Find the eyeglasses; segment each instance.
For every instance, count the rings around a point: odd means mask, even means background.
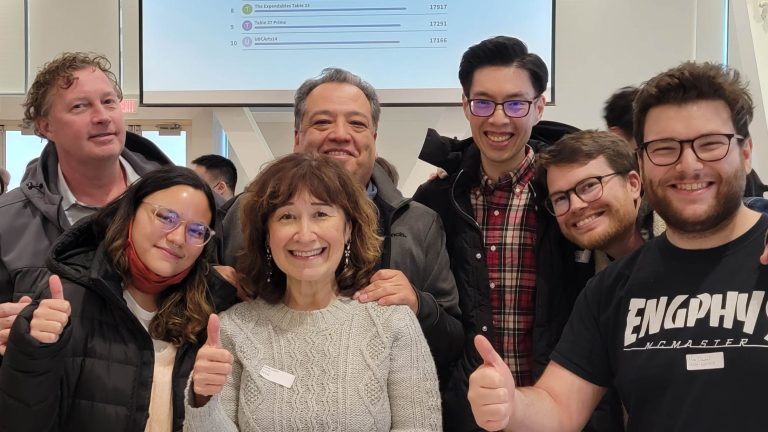
[[[538,97],[538,96],[532,100],[508,100],[499,103],[488,99],[469,99],[469,109],[472,114],[479,117],[491,117],[495,112],[497,106],[501,105],[506,116],[513,118],[519,118],[524,117],[529,113],[531,105]]]
[[[550,213],[557,217],[564,215],[570,210],[570,194],[573,193],[581,200],[586,203],[594,202],[602,197],[604,190],[603,180],[612,176],[626,174],[621,172],[615,172],[604,175],[585,178],[577,183],[573,188],[552,194],[545,200],[545,206]]]
[[[197,222],[192,222],[182,219],[176,211],[162,206],[144,201],[144,203],[152,207],[153,211],[154,220],[161,225],[161,229],[166,232],[171,232],[178,228],[182,224],[186,224],[185,237],[187,244],[195,246],[204,246],[212,237],[216,233],[208,225]]]
[[[714,134],[704,135],[691,140],[678,140],[670,138],[655,140],[643,143],[641,147],[653,164],[659,166],[667,166],[675,164],[680,159],[682,152],[683,144],[690,144],[693,152],[699,160],[707,162],[712,162],[720,160],[727,156],[731,142],[735,138],[738,140],[744,140],[743,136],[732,134]]]

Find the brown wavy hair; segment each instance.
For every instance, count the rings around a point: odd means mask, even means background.
[[[724,102],[729,108],[733,125],[736,133],[746,138],[750,137],[749,126],[753,118],[754,106],[748,87],[748,83],[742,79],[739,71],[721,64],[708,62],[700,63],[689,61],[657,75],[643,84],[634,100],[634,137],[639,150],[643,148],[645,123],[648,112],[654,107],[662,105],[679,105],[704,100],[719,100]]]
[[[238,269],[243,273],[243,288],[251,298],[259,298],[276,305],[283,297],[286,290],[286,276],[274,263],[267,260],[266,249],[268,234],[268,221],[273,214],[299,193],[306,192],[323,202],[336,206],[342,210],[351,228],[349,266],[340,262],[336,271],[336,280],[340,295],[348,296],[367,285],[380,256],[382,238],[378,234],[378,214],[376,208],[361,186],[342,165],[330,157],[311,152],[300,154],[291,154],[275,160],[266,166],[246,189],[241,200],[241,220],[244,239],[243,247],[238,256]],[[267,282],[267,273],[271,270],[271,282]]]
[[[77,52],[65,52],[43,66],[37,74],[34,81],[28,90],[26,99],[23,104],[24,110],[24,124],[35,125],[35,133],[40,137],[45,138],[37,129],[34,120],[47,115],[51,105],[51,97],[56,86],[62,89],[68,89],[73,85],[75,80],[74,73],[87,68],[94,68],[102,71],[112,84],[119,100],[123,100],[123,94],[115,76],[111,71],[111,63],[105,56],[93,53]]]
[[[191,169],[177,166],[168,166],[151,171],[129,187],[122,196],[99,211],[93,218],[93,226],[97,233],[105,233],[103,242],[110,261],[125,283],[130,283],[131,276],[125,251],[130,223],[133,219],[139,206],[149,194],[178,185],[185,185],[201,191],[205,194],[211,214],[210,226],[215,226],[216,208],[215,201],[210,187]],[[190,273],[179,283],[169,287],[158,296],[157,303],[158,311],[149,324],[149,333],[153,338],[180,345],[184,342],[196,343],[203,334],[209,315],[214,311],[209,297],[206,276],[209,271],[209,258],[213,255],[214,241],[209,241],[198,258],[192,265]]]

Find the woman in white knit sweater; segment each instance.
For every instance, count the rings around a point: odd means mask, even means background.
[[[375,303],[362,304],[351,298],[355,291],[366,286],[378,260],[380,245],[376,210],[364,192],[341,164],[319,154],[293,154],[275,161],[260,173],[241,198],[244,241],[240,269],[243,273],[243,288],[253,300],[237,305],[221,315],[220,339],[216,328],[209,329],[209,341],[198,355],[188,393],[185,431],[441,431],[440,399],[434,363],[418,322],[408,306],[381,306]]]

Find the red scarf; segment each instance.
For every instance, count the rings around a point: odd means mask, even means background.
[[[133,220],[129,226],[128,241],[125,249],[129,270],[132,276],[131,281],[133,286],[141,292],[148,294],[155,295],[160,293],[170,286],[179,283],[188,275],[192,268],[190,267],[175,275],[167,277],[159,275],[149,269],[139,257],[134,248],[132,242],[132,230]]]

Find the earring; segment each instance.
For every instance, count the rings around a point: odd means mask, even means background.
[[[268,245],[269,244],[265,244],[266,253],[267,267],[267,275],[266,280],[269,284],[271,282],[272,268],[272,256],[271,251]]]
[[[349,258],[351,250],[351,241],[347,241],[345,245],[344,255],[345,259],[344,265],[344,269],[345,271],[349,264]]]

